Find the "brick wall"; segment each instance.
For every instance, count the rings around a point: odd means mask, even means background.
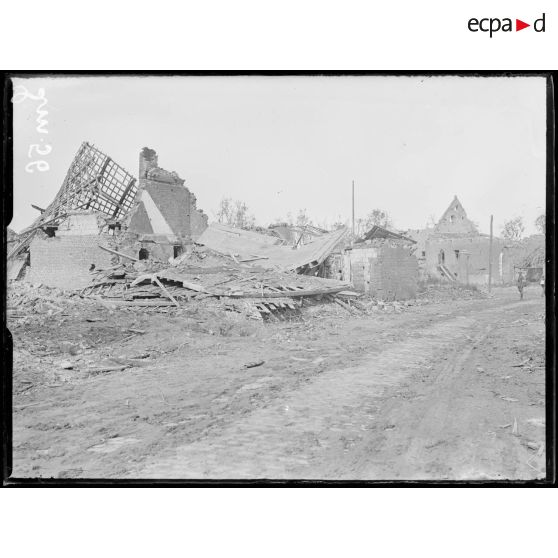
[[[157,153],[153,150],[146,147],[140,152],[139,163],[139,183],[138,194],[136,198],[137,205],[132,214],[129,224],[129,231],[147,234],[165,232],[160,230],[154,230],[141,200],[141,192],[144,190],[148,192],[173,234],[184,238],[187,242],[197,239],[208,226],[208,218],[204,213],[196,208],[196,198],[184,185],[184,181],[176,173],[167,171],[159,167]]]
[[[59,224],[56,234],[57,236],[80,235],[90,236],[99,234],[103,226],[104,219],[98,214],[95,212],[80,212],[76,214],[71,214]]]
[[[195,201],[191,208],[190,213],[190,234],[192,240],[197,240],[199,237],[205,230],[208,226],[208,216],[201,211],[195,208]]]
[[[404,300],[416,297],[418,277],[418,265],[416,257],[410,253],[407,248],[400,246],[383,246],[353,249],[349,252],[351,268],[351,279],[355,289],[362,291],[380,300]]]
[[[488,280],[489,256],[489,238],[484,236],[474,236],[476,237],[450,238],[430,238],[426,244],[426,265],[429,276],[441,277],[437,268],[441,251],[444,253],[444,264],[450,272],[454,274],[457,280],[462,283],[467,283],[467,274],[469,284],[486,284]],[[500,272],[500,254],[504,248],[504,242],[496,237],[493,241],[492,258],[492,272],[493,280],[501,282],[503,278]],[[463,261],[464,257],[466,262],[466,269]]]
[[[138,204],[133,211],[129,224],[129,231],[146,234],[153,233],[160,233],[164,231],[153,229],[153,224],[150,220],[144,205],[141,201],[141,192],[146,191],[151,197],[173,234],[184,237],[189,240],[196,240],[208,226],[208,216],[196,208],[196,198],[186,187],[180,184],[169,184],[140,178],[140,185],[137,199]]]
[[[92,263],[98,268],[105,268],[113,265],[111,261],[112,255],[98,247],[99,242],[108,245],[107,238],[98,235],[90,236],[66,236],[43,239],[35,238],[30,245],[30,267],[25,277],[26,281],[33,283],[41,283],[53,287],[65,289],[80,289],[89,284],[92,278],[89,269]]]

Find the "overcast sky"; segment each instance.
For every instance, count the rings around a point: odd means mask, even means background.
[[[457,194],[471,219],[478,223],[482,232],[488,232],[490,213],[494,214],[496,235],[506,219],[523,215],[527,233],[535,233],[533,221],[545,208],[545,82],[543,78],[373,77],[140,77],[17,79],[14,85],[24,85],[34,96],[41,87],[45,89],[48,134],[37,133],[37,101],[30,99],[14,105],[14,217],[11,227],[18,232],[39,216],[30,203],[46,208],[60,188],[69,165],[82,141],[90,141],[137,177],[139,152],[145,145],[158,151],[160,167],[178,172],[198,198],[198,205],[213,221],[220,199],[228,197],[246,202],[259,224],[266,225],[304,208],[316,224],[351,220],[351,180],[355,180],[357,218],[378,207],[387,211],[398,229],[423,228],[432,214],[437,220]],[[38,158],[48,162],[49,171],[28,173],[24,167]],[[53,146],[49,155],[27,157],[31,144]]]

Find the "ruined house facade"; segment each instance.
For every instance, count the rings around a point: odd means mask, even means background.
[[[469,219],[465,210],[456,195],[434,228],[406,231],[417,243],[417,257],[422,279],[433,278],[441,280],[453,281],[464,284],[488,285],[490,269],[492,273],[492,283],[504,285],[515,281],[522,260],[528,251],[539,245],[544,246],[544,237],[533,237],[533,241],[511,242],[497,237],[493,238],[491,252],[489,235],[480,233],[474,223]]]
[[[447,270],[458,283],[482,285],[488,284],[490,248],[490,238],[486,235],[479,235],[473,236],[454,237],[440,236],[432,236],[426,243],[426,267],[429,275],[435,277],[443,274],[443,269]],[[502,280],[501,274],[504,270],[502,255],[505,244],[501,239],[495,238],[493,240],[491,261],[493,281]]]
[[[157,154],[153,149],[143,148],[139,158],[139,185],[134,207],[131,211],[127,223],[127,231],[131,236],[131,240],[139,243],[137,256],[143,259],[147,256],[160,257],[176,257],[186,245],[197,239],[207,227],[208,217],[196,207],[196,198],[185,185],[185,181],[174,172],[170,172],[159,167]]]
[[[114,256],[100,247],[109,247],[129,256],[133,259],[155,259],[163,262],[181,253],[185,246],[193,242],[207,227],[207,216],[196,208],[196,197],[184,186],[184,181],[175,173],[160,169],[156,152],[147,148],[141,150],[139,164],[139,187],[136,187],[136,178],[91,144],[84,142],[79,149],[69,169],[63,184],[54,200],[35,223],[20,235],[23,240],[14,242],[15,246],[10,253],[10,278],[24,278],[28,281],[66,289],[79,289],[91,282],[91,270],[106,268],[113,264]]]
[[[419,273],[417,258],[415,256],[415,246],[412,240],[378,227],[373,227],[380,230],[380,237],[366,239],[356,243],[329,257],[326,262],[326,276],[335,279],[351,282],[356,290],[364,293],[376,299],[386,301],[416,299]]]
[[[431,278],[466,284],[484,284],[488,282],[489,237],[479,232],[477,227],[469,218],[460,200],[455,195],[452,201],[433,228],[410,230],[406,233],[417,242],[416,252],[421,279]],[[494,274],[498,268],[499,254],[503,245],[500,239],[493,239],[492,270]]]

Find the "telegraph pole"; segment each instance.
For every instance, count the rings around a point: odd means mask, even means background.
[[[355,230],[355,207],[354,203],[355,199],[354,194],[354,179],[352,182],[352,233],[354,238]]]
[[[491,292],[492,280],[492,260],[493,238],[493,214],[490,217],[490,229],[489,252],[489,258],[488,269],[489,273],[488,278],[488,289],[489,293]]]

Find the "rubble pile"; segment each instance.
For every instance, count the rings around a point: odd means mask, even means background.
[[[487,292],[475,286],[470,286],[457,284],[441,283],[440,284],[430,285],[426,285],[423,291],[418,293],[417,298],[419,300],[427,302],[442,302],[461,299],[480,299],[487,298],[488,296]]]
[[[81,296],[117,306],[159,307],[180,306],[193,300],[217,299],[224,309],[245,314],[256,319],[266,318],[282,313],[297,312],[308,299],[320,299],[331,297],[343,303],[342,299],[355,296],[348,283],[260,267],[257,263],[242,262],[233,254],[226,256],[200,245],[194,245],[184,253],[166,264],[149,260],[129,261],[117,264],[108,269],[92,271],[92,283],[80,292]]]
[[[40,284],[33,284],[22,281],[12,281],[7,292],[7,304],[8,318],[13,319],[36,320],[40,315],[48,318],[66,313],[73,310],[77,310],[85,304],[92,304],[94,301],[85,301],[80,297],[78,292],[53,288]]]

